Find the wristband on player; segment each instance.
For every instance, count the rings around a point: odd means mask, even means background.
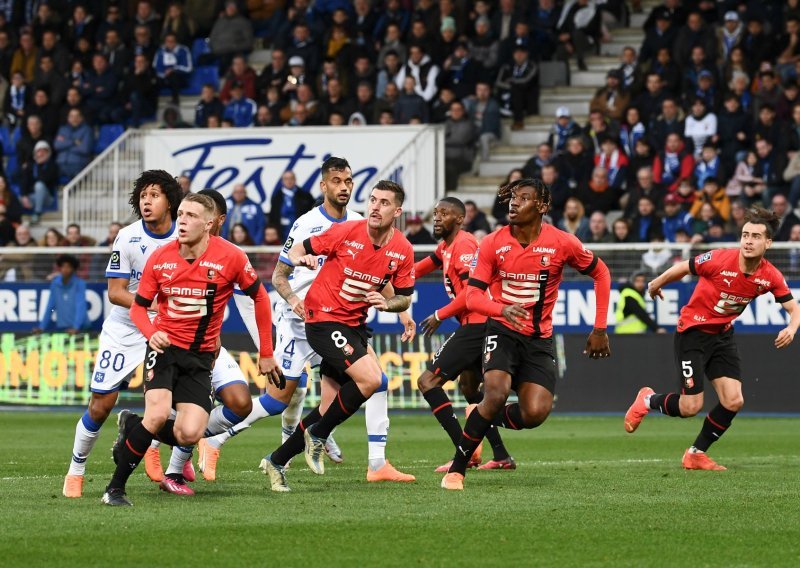
[[[440,323],[442,322],[438,316],[438,310],[436,310],[433,312],[433,316],[436,321]]]

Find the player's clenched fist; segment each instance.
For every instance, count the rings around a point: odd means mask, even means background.
[[[270,382],[281,390],[285,388],[286,384],[285,378],[277,363],[273,357],[261,357],[259,360],[259,368],[260,374],[266,376],[269,382]]]

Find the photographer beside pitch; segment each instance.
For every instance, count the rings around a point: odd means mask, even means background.
[[[103,503],[114,506],[131,506],[125,494],[125,484],[154,438],[170,445],[192,446],[203,436],[213,404],[211,376],[226,304],[233,293],[235,284],[254,300],[260,343],[259,371],[275,384],[281,381],[281,372],[273,358],[270,301],[245,253],[233,244],[209,234],[215,219],[215,205],[211,198],[203,195],[191,194],[184,198],[178,209],[178,239],[160,248],[148,259],[130,313],[131,319],[149,341],[145,361],[145,413],[141,418],[127,411],[120,412],[119,420],[120,434],[114,446],[117,467],[102,499]],[[159,313],[151,324],[146,310],[156,297]],[[177,412],[175,421],[168,419],[173,406]]]
[[[720,249],[707,252],[672,266],[649,284],[648,291],[652,299],[663,298],[662,287],[692,274],[699,278],[691,298],[681,311],[674,342],[675,359],[681,387],[680,393],[656,394],[652,388],[643,386],[625,416],[624,425],[627,432],[633,433],[650,410],[658,410],[664,415],[683,418],[694,416],[703,409],[704,376],[709,379],[719,398],[718,404],[709,412],[693,445],[684,454],[681,465],[688,470],[727,470],[706,455],[708,448],[725,433],[744,404],[739,354],[732,323],[757,296],[770,292],[790,315],[790,323],[776,336],[775,345],[779,350],[791,344],[800,323],[800,312],[781,272],[763,257],[772,244],[772,238],[779,225],[779,219],[775,214],[755,205],[747,210],[738,249]]]

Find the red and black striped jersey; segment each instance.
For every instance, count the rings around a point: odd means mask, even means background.
[[[179,241],[173,241],[155,251],[147,261],[137,290],[136,303],[147,307],[157,297],[158,313],[153,323],[156,329],[167,333],[172,344],[185,349],[200,351],[214,351],[221,329],[225,308],[236,283],[248,296],[254,296],[260,282],[246,254],[235,245],[219,237],[211,236],[206,250],[200,257],[189,262],[179,254]]]

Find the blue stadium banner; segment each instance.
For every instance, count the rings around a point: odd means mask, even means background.
[[[26,333],[38,325],[49,296],[49,285],[45,283],[0,283],[0,332]],[[594,320],[594,293],[592,281],[562,282],[554,312],[554,326],[558,333],[582,333],[590,331]],[[749,333],[774,333],[786,326],[788,316],[770,293],[756,299],[736,321],[736,328]],[[653,302],[647,299],[648,309],[660,325],[669,329],[676,325],[680,308],[688,301],[695,283],[677,283],[664,290],[664,301]],[[449,301],[440,282],[419,282],[415,289],[411,311],[414,319],[419,322]],[[112,305],[107,300],[106,283],[89,283],[87,287],[87,310],[90,330],[98,331]],[[401,328],[396,314],[372,312],[369,316],[368,325],[377,333],[387,334],[400,332]],[[226,311],[223,333],[242,333],[246,331],[232,300]],[[611,297],[612,308],[609,312],[609,325],[613,325],[613,318],[618,292],[614,290]],[[440,333],[447,333],[455,329],[457,323],[453,320],[442,323]],[[788,283],[796,298],[800,293],[800,281],[793,281]]]

